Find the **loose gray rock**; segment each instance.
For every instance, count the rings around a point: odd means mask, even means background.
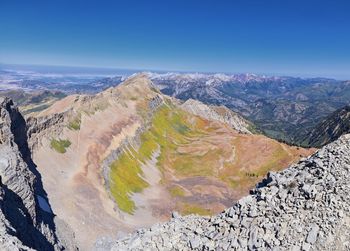
[[[319,226],[315,224],[315,225],[312,226],[310,232],[308,234],[306,241],[311,244],[314,244],[316,242],[319,229]]]

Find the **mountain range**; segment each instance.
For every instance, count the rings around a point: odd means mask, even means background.
[[[1,92],[0,120],[0,219],[0,248],[4,250],[154,250],[201,250],[228,249],[269,250],[274,247],[291,250],[330,249],[346,250],[349,229],[347,204],[348,186],[347,182],[349,141],[349,126],[349,106],[331,112],[326,116],[318,114],[316,121],[303,119],[299,123],[310,126],[297,144],[309,147],[293,146],[285,138],[277,140],[267,137],[266,125],[253,120],[254,106],[245,106],[249,102],[244,97],[256,98],[263,96],[273,102],[273,97],[280,97],[284,104],[295,102],[321,112],[314,104],[334,104],[335,97],[346,97],[347,82],[324,79],[306,79],[268,77],[253,75],[154,74],[142,73],[130,76],[120,83],[120,79],[104,78],[93,86],[105,86],[104,90],[96,93],[74,94],[50,90],[10,90]],[[280,118],[287,124],[303,114],[286,113],[281,118],[272,112],[269,123],[273,125]],[[313,88],[319,97],[311,100],[308,93],[296,98],[297,88]],[[234,88],[243,94],[234,98],[223,92]],[[228,100],[240,105],[239,112],[224,105]],[[339,90],[326,94],[332,85],[342,86],[343,93]],[[14,102],[5,96],[13,97]]]
[[[183,215],[191,214],[210,215],[218,213],[246,194],[271,170],[277,171],[283,169],[300,158],[311,154],[316,149],[305,149],[284,144],[260,134],[252,122],[223,106],[208,105],[194,100],[182,101],[162,94],[146,74],[138,74],[129,78],[117,87],[112,87],[94,95],[82,94],[69,95],[55,102],[47,108],[28,115],[19,122],[10,120],[3,121],[2,128],[24,128],[11,131],[15,138],[22,137],[21,141],[16,140],[10,144],[22,150],[22,145],[26,145],[26,155],[31,161],[34,175],[33,179],[40,181],[41,193],[27,188],[27,193],[34,198],[31,203],[41,203],[43,208],[50,211],[52,235],[56,236],[55,242],[50,235],[44,235],[49,242],[46,247],[58,249],[63,248],[89,250],[96,244],[108,239],[116,239],[140,227],[147,227],[170,218],[173,211],[177,211]],[[25,240],[22,229],[14,223],[12,232],[7,230],[4,240],[11,236],[24,246],[40,249],[31,242]],[[15,167],[9,162],[3,161],[0,172],[5,187],[10,184],[5,171]],[[21,114],[14,108],[9,110],[8,104],[14,105],[9,101],[5,101],[2,110],[9,116],[14,113]],[[10,179],[14,187],[20,187],[21,180]],[[13,151],[14,156],[24,156],[14,148],[9,148],[9,152]],[[31,228],[37,229],[38,225],[30,224]],[[36,219],[31,215],[27,215],[28,219]],[[0,149],[5,149],[3,143]],[[35,199],[36,194],[41,196]]]
[[[325,119],[337,110],[349,104],[350,88],[350,82],[324,78],[304,78],[269,76],[250,74],[211,74],[189,73],[161,73],[147,72],[149,77],[162,93],[183,100],[191,99],[200,101],[206,104],[223,105],[251,121],[259,131],[268,136],[287,143],[307,147],[315,147],[312,142],[307,139],[312,131]],[[127,76],[122,75],[114,77],[99,78],[92,80],[84,78],[80,79],[76,76],[63,76],[59,78],[35,77],[21,75],[17,76],[6,73],[4,88],[19,88],[34,91],[59,91],[68,94],[80,93],[85,94],[94,94],[121,83]]]
[[[312,78],[308,79],[291,77],[276,77],[262,76],[251,74],[239,74],[235,75],[217,74],[179,74],[175,73],[161,74],[149,73],[149,76],[162,92],[170,96],[185,100],[192,98],[208,104],[224,105],[234,111],[239,113],[251,121],[262,131],[270,137],[285,141],[291,144],[310,146],[314,146],[305,144],[305,139],[312,130],[324,119],[333,112],[349,104],[350,96],[350,82],[321,78]]]

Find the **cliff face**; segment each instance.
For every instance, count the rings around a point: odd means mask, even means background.
[[[31,154],[27,142],[27,128],[25,120],[19,112],[14,106],[12,101],[6,98],[0,98],[0,174],[1,178],[0,197],[0,250],[32,249],[45,250],[64,250],[64,244],[58,238],[55,232],[55,227],[54,216],[49,205],[46,194],[42,186],[40,174],[37,172],[36,167],[31,158]]]
[[[170,222],[156,225],[148,229],[142,229],[123,239],[112,243],[99,242],[96,246],[98,250],[226,250],[349,250],[350,224],[350,188],[349,184],[350,160],[350,134],[342,136],[339,140],[326,146],[310,157],[278,173],[270,173],[251,193],[220,214],[213,217],[200,217],[194,215],[183,217],[173,214],[173,218]]]
[[[36,118],[37,117],[30,117],[26,120],[27,126],[27,130],[28,144],[31,151],[33,151],[37,148],[40,143],[41,139],[49,134],[53,133],[58,134],[62,132],[63,125],[70,111],[65,111],[65,112],[54,114]]]

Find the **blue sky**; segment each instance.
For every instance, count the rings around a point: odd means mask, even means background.
[[[298,0],[242,0],[220,1],[208,0],[138,1],[134,0],[120,1],[59,0],[55,1],[0,0],[0,63],[65,65],[80,66],[167,70],[222,72],[245,72],[310,76],[325,76],[350,79],[350,1],[334,0],[330,1]]]

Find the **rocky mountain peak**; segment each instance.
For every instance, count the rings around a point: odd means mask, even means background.
[[[131,90],[138,91],[140,87],[145,93],[146,92],[158,90],[152,82],[149,76],[145,73],[136,73],[138,74],[134,74],[129,77],[124,81],[118,85],[109,88],[104,92],[122,91],[127,91],[125,90],[133,91]]]

